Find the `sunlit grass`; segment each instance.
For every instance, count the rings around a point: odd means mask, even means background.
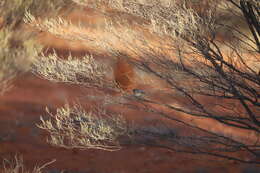
[[[116,150],[121,148],[118,139],[122,136],[127,135],[127,126],[126,122],[122,116],[118,115],[112,115],[105,111],[100,109],[96,111],[85,111],[81,106],[77,105],[71,107],[68,105],[63,106],[65,107],[58,108],[55,115],[51,113],[47,108],[47,111],[51,118],[45,121],[41,116],[41,123],[36,126],[47,131],[50,135],[48,142],[53,145],[66,148],[93,149],[99,149],[111,151]]]
[[[29,70],[32,62],[37,55],[39,51],[41,48],[35,44],[35,41],[28,35],[19,33],[8,28],[5,28],[0,30],[0,93],[4,92],[10,87],[9,83],[16,75],[20,74]]]
[[[1,173],[43,173],[43,169],[54,162],[56,161],[54,160],[53,160],[41,166],[36,166],[31,170],[25,167],[23,159],[21,156],[15,156],[14,159],[10,160],[6,159],[3,160],[2,168],[3,167],[2,171],[4,171]]]

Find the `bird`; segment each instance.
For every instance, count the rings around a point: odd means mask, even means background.
[[[136,89],[136,88],[132,90],[134,95],[134,96],[139,97],[144,97],[145,96],[145,92],[143,90],[139,89]]]

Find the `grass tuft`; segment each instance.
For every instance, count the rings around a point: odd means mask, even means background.
[[[6,91],[10,88],[10,82],[16,75],[20,74],[29,70],[32,62],[37,55],[41,48],[35,44],[35,42],[31,37],[30,35],[26,34],[22,34],[15,31],[13,31],[8,27],[0,30],[0,85],[0,94],[4,93]]]
[[[86,112],[81,106],[77,105],[71,107],[68,105],[63,106],[65,107],[58,108],[56,114],[54,115],[47,109],[48,114],[51,116],[51,119],[45,120],[41,117],[41,123],[36,126],[47,131],[51,134],[47,141],[52,145],[67,148],[93,149],[100,149],[110,151],[117,150],[121,148],[118,139],[122,136],[127,135],[127,128],[126,121],[119,115],[109,115],[106,111],[102,110],[98,110],[96,113],[92,112]]]
[[[36,166],[31,170],[27,169],[24,165],[23,158],[21,157],[15,156],[13,160],[10,160],[4,159],[3,164],[3,168],[2,173],[43,173],[43,171],[42,170],[47,166],[51,164],[57,160],[53,160],[41,166]]]

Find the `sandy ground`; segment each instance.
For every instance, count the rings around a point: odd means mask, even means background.
[[[24,156],[25,166],[31,167],[36,164],[40,165],[54,159],[58,160],[44,170],[48,171],[63,170],[70,171],[74,173],[82,172],[91,173],[128,173],[137,172],[156,173],[160,172],[164,173],[181,172],[199,173],[206,172],[213,173],[224,172],[244,172],[248,170],[258,169],[248,165],[232,162],[225,160],[201,157],[175,153],[162,149],[137,146],[127,147],[117,151],[111,152],[95,150],[70,150],[52,147],[45,142],[46,134],[41,130],[37,128],[35,124],[39,123],[39,116],[46,117],[45,107],[54,108],[63,105],[65,100],[70,101],[75,100],[84,94],[93,93],[90,89],[84,89],[77,86],[71,86],[60,84],[51,83],[45,80],[40,79],[30,74],[26,74],[15,81],[15,88],[8,92],[1,98],[0,113],[0,153],[1,159],[6,158],[11,158],[16,154]],[[136,116],[129,113],[124,116]]]

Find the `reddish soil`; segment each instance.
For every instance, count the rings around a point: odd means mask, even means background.
[[[142,173],[208,173],[239,173],[260,172],[260,169],[253,165],[249,165],[211,157],[204,157],[200,155],[193,155],[176,153],[163,149],[149,147],[137,146],[125,147],[118,151],[111,152],[96,150],[79,150],[75,149],[71,150],[53,147],[46,143],[46,133],[35,126],[40,122],[40,116],[47,118],[47,114],[45,110],[46,106],[53,110],[67,102],[77,101],[81,103],[91,106],[92,102],[87,99],[87,96],[97,96],[103,94],[90,88],[84,88],[79,86],[56,83],[52,83],[34,76],[33,74],[28,73],[17,78],[14,82],[14,88],[1,96],[0,113],[0,159],[11,158],[16,154],[22,155],[25,161],[25,165],[31,168],[35,165],[41,165],[53,159],[58,160],[45,169],[45,171],[59,172],[59,170],[64,170],[75,173]],[[44,45],[56,49],[60,55],[66,56],[70,50],[73,55],[80,56],[90,52],[104,55],[102,50],[98,50],[92,45],[88,45],[77,42],[66,41],[55,37],[46,33],[42,33],[39,37],[39,41]],[[117,67],[115,71],[116,79],[120,84],[123,89],[132,89],[134,84],[130,80],[135,74],[132,70],[130,65],[123,61],[115,62],[105,59],[103,55],[103,60]],[[84,19],[90,23],[94,24],[103,23],[102,18],[96,16],[96,14],[88,9],[84,9],[81,13],[74,12],[70,17],[75,21]],[[140,121],[147,120],[152,124],[157,122],[158,119],[154,116],[134,111],[124,111],[124,115],[127,119]]]
[[[1,98],[0,115],[0,153],[1,159],[6,158],[11,158],[16,154],[24,156],[25,165],[30,168],[37,164],[40,165],[54,159],[58,160],[44,170],[65,170],[74,172],[99,173],[122,172],[126,173],[139,172],[155,173],[160,172],[164,173],[181,172],[189,173],[211,172],[243,172],[244,169],[248,169],[249,165],[232,162],[225,160],[202,157],[175,153],[162,149],[153,148],[147,147],[135,146],[124,148],[118,151],[111,152],[95,150],[87,150],[83,151],[75,149],[71,150],[52,147],[46,143],[46,134],[35,126],[39,121],[40,116],[46,117],[45,107],[54,108],[63,105],[65,100],[70,101],[74,100],[88,94],[94,94],[90,89],[83,89],[77,86],[70,86],[62,84],[51,83],[45,80],[40,79],[30,74],[27,74],[17,79],[14,83],[15,87]],[[125,116],[136,116],[133,114],[129,113]],[[143,118],[148,115],[144,115]]]

